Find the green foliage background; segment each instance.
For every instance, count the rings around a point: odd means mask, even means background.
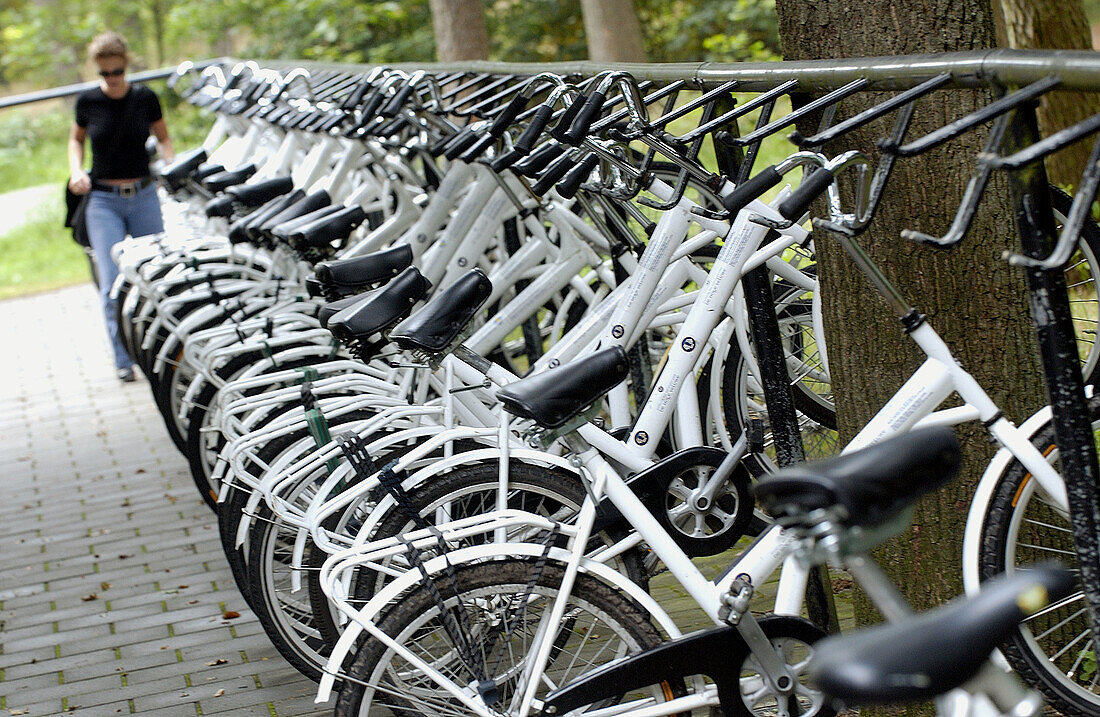
[[[268,59],[305,59],[377,64],[434,60],[434,41],[428,0],[27,0],[6,0],[0,8],[0,92],[63,85],[88,77],[82,50],[93,36],[108,26],[127,35],[140,67],[157,67],[188,59],[232,54]],[[774,0],[635,0],[650,62],[777,59],[779,46]],[[579,0],[484,0],[492,47],[491,60],[542,61],[585,59],[586,49]]]

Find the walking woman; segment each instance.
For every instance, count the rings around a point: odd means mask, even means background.
[[[174,152],[157,95],[145,86],[132,84],[124,77],[130,58],[125,40],[117,32],[107,32],[95,37],[88,49],[88,56],[98,68],[99,86],[78,95],[68,146],[70,173],[69,187],[76,195],[90,193],[85,212],[86,230],[97,261],[102,306],[119,379],[126,382],[134,381],[133,364],[123,345],[110,290],[119,270],[111,257],[111,248],[128,235],[136,237],[163,232],[163,221],[155,184],[151,176],[145,144],[151,133],[156,137],[161,157],[168,161],[173,160]],[[90,174],[83,169],[85,138],[91,139],[92,165]]]

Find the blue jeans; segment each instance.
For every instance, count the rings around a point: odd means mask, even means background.
[[[93,190],[87,204],[85,217],[88,236],[97,261],[101,300],[107,329],[114,353],[115,367],[121,369],[132,366],[132,361],[123,344],[117,323],[115,302],[110,297],[111,288],[118,274],[118,269],[111,256],[111,248],[127,236],[138,237],[165,231],[155,183],[141,189],[131,196],[121,196],[116,192]]]

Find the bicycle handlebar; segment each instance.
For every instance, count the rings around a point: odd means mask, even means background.
[[[551,118],[553,111],[553,107],[543,103],[535,111],[527,127],[513,145],[513,149],[523,155],[529,154]]]
[[[579,145],[587,135],[591,126],[602,110],[607,96],[598,89],[585,99],[584,103],[576,114],[568,130],[563,133],[562,140],[568,144]],[[574,104],[580,103],[580,97]]]
[[[590,175],[593,169],[598,165],[599,157],[593,153],[589,153],[574,167],[570,169],[556,188],[559,195],[567,200],[574,197],[581,185]]]
[[[770,189],[779,184],[782,179],[782,175],[773,164],[736,187],[732,193],[722,198],[722,204],[731,214],[735,214],[745,207],[751,202]]]
[[[514,123],[519,114],[526,108],[529,99],[520,92],[515,95],[512,99],[497,116],[494,120],[489,130],[489,134],[493,137],[497,139],[501,138],[509,126]]]
[[[547,167],[538,179],[532,188],[532,192],[540,196],[544,195],[566,175],[576,164],[575,160],[567,154],[562,154],[560,157]]]
[[[781,216],[790,221],[796,220],[804,214],[812,203],[833,184],[835,177],[832,171],[826,168],[821,168],[804,179],[797,189],[785,200],[776,209]]]

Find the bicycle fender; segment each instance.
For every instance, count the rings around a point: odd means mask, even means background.
[[[984,526],[984,517],[987,511],[995,489],[1014,457],[1008,448],[1002,447],[991,460],[978,483],[971,502],[965,525],[962,553],[963,563],[962,567],[964,588],[966,595],[971,596],[977,594],[980,588],[980,571],[979,567],[982,530]],[[1031,439],[1041,427],[1051,420],[1052,414],[1050,406],[1045,406],[1026,420],[1018,429],[1027,440]]]
[[[315,703],[326,703],[330,698],[335,681],[345,660],[361,634],[365,631],[376,638],[380,636],[373,622],[391,602],[423,579],[418,571],[409,571],[390,582],[360,609],[346,613],[341,605],[336,606],[349,617],[349,621],[331,653],[321,678]],[[660,628],[673,638],[681,637],[680,630],[662,607],[644,590],[628,578],[607,565],[582,558],[580,570],[591,574],[619,590],[649,613]],[[444,570],[448,565],[457,566],[467,562],[478,562],[502,555],[501,548],[507,548],[507,557],[541,557],[546,546],[532,543],[517,543],[504,546],[490,543],[460,549],[432,559],[424,563],[425,570],[433,576]],[[550,548],[549,559],[565,564],[571,559],[571,553],[561,548]]]

